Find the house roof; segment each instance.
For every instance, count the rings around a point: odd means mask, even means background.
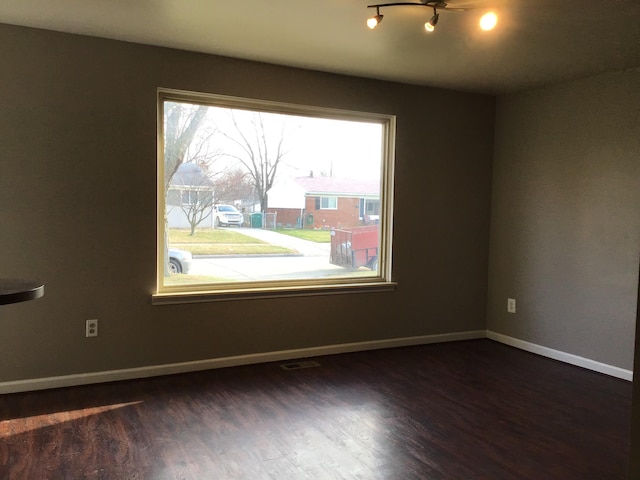
[[[179,167],[171,179],[170,184],[172,186],[206,187],[213,187],[213,183],[209,177],[204,173],[201,167],[194,163],[182,163]]]
[[[341,196],[368,195],[373,195],[378,196],[380,191],[379,180],[354,179],[350,179],[326,177],[308,177],[296,177],[295,182],[303,188],[307,194],[318,194],[316,195],[328,194]]]

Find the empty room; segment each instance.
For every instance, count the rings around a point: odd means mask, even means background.
[[[640,392],[632,374],[640,365],[636,341],[640,248],[640,8],[636,0],[567,2],[484,0],[373,4],[362,1],[276,2],[5,0],[0,3],[0,249],[0,479],[164,479],[607,480],[640,479]]]

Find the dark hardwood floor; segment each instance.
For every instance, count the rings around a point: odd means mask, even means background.
[[[629,444],[631,383],[533,355],[489,340],[466,341],[314,358],[321,366],[284,371],[278,363],[247,366],[139,380],[0,396],[0,478],[13,480],[112,479],[249,479],[311,479],[584,480],[625,479]]]

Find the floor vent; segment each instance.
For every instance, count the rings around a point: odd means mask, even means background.
[[[281,364],[280,367],[284,370],[293,370],[307,368],[319,367],[321,365],[317,362],[312,360],[307,360],[309,361],[304,361],[296,362]]]

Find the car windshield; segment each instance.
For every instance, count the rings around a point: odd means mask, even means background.
[[[225,212],[237,212],[236,208],[232,206],[225,205],[221,205],[218,207],[218,211]]]

